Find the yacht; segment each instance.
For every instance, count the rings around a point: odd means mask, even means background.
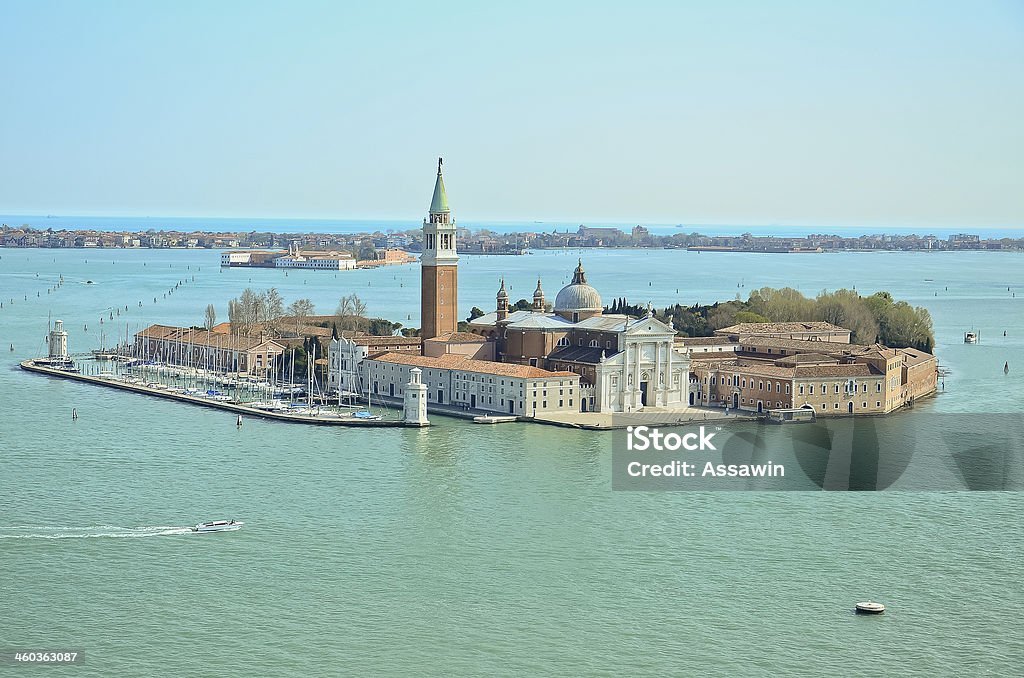
[[[41,358],[33,360],[33,364],[39,366],[63,371],[76,373],[80,371],[71,358],[67,357],[56,356],[56,357]]]
[[[198,533],[232,531],[240,529],[245,523],[233,520],[220,520],[218,521],[206,522],[198,524],[191,531]]]
[[[978,333],[975,331],[967,331],[964,336],[964,342],[970,344],[974,344],[978,342]]]

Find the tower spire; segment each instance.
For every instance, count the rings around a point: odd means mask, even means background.
[[[499,290],[496,299],[497,303],[496,310],[496,319],[499,321],[505,320],[509,313],[509,298],[505,286],[504,278],[502,278]]]
[[[538,277],[537,285],[533,297],[533,310],[541,312],[545,311],[546,304],[544,292],[541,285],[541,279]]]
[[[430,214],[440,214],[450,212],[442,172],[442,164],[443,160],[440,156],[438,159],[438,169],[430,210]]]

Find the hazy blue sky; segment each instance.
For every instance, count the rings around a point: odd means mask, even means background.
[[[24,2],[0,0],[0,213],[362,218],[419,218],[429,205],[437,155],[444,155],[449,196],[459,220],[525,220],[921,226],[1024,226],[1024,5],[1022,1],[904,2],[498,2]]]

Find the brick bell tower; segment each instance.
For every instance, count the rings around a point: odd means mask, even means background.
[[[442,159],[439,157],[437,175],[429,215],[423,222],[423,253],[421,259],[421,337],[426,339],[457,330],[458,316],[457,293],[457,271],[458,257],[456,247],[456,224],[449,207],[442,175]]]

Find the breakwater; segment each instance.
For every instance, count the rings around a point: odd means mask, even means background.
[[[33,360],[26,360],[19,363],[22,369],[39,374],[88,383],[191,404],[215,409],[219,409],[242,415],[291,423],[325,426],[389,427],[418,426],[414,424],[408,424],[400,419],[361,419],[346,413],[322,412],[318,414],[294,414],[262,409],[239,403],[221,401],[117,380],[61,370],[34,364]]]

